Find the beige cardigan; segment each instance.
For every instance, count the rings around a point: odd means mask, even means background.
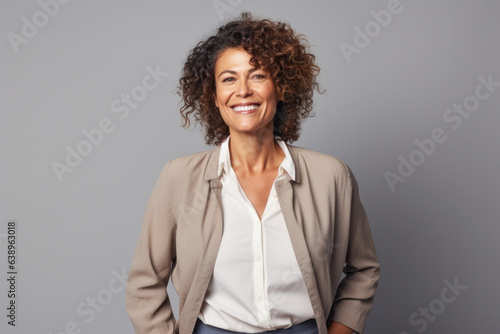
[[[220,145],[209,150],[176,158],[167,162],[158,179],[146,206],[143,223],[128,278],[126,293],[126,306],[128,314],[137,334],[192,334],[213,269],[222,235],[221,184],[217,171]],[[349,167],[338,158],[301,147],[287,144],[296,168],[296,182],[285,172],[286,178],[276,182],[275,186],[295,254],[307,288],[320,334],[327,334],[327,327],[333,319],[359,332],[363,332],[367,316],[371,308],[378,283],[380,269],[366,213],[360,201],[357,182]],[[179,296],[179,320],[175,319],[166,290],[166,286],[170,277]],[[341,279],[343,270],[346,275]]]

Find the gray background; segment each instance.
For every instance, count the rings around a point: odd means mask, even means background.
[[[455,130],[442,118],[447,109],[473,95],[480,76],[500,82],[499,1],[419,1],[401,0],[401,11],[348,62],[340,47],[342,42],[354,45],[355,27],[362,29],[374,18],[370,12],[386,9],[390,1],[252,1],[248,0],[192,1],[75,1],[59,5],[59,11],[44,24],[41,13],[39,32],[18,46],[17,54],[8,34],[22,36],[23,17],[32,22],[42,7],[38,1],[2,1],[0,6],[1,64],[0,108],[1,112],[0,266],[6,278],[6,231],[9,218],[18,221],[18,274],[17,327],[6,325],[7,281],[0,279],[1,333],[62,333],[74,321],[82,333],[134,333],[125,311],[125,291],[113,278],[116,272],[128,272],[150,192],[166,160],[209,149],[199,128],[182,129],[175,86],[188,51],[224,21],[247,9],[258,17],[288,21],[297,32],[307,35],[322,70],[318,80],[327,93],[315,95],[315,117],[305,121],[300,141],[293,143],[343,159],[352,169],[360,186],[360,194],[371,224],[382,269],[380,284],[365,333],[498,333],[499,264],[498,215],[500,192],[498,135],[500,86]],[[85,138],[81,131],[94,129],[107,117],[115,127],[71,173],[65,173],[60,183],[52,167],[54,160],[64,164],[67,145],[74,149]],[[429,138],[434,128],[442,128],[447,137],[403,183],[397,183],[393,192],[384,177],[386,171],[397,173],[399,154],[406,159],[418,148],[414,141]],[[169,74],[124,120],[111,110],[112,102],[141,85],[148,68],[158,67]],[[465,286],[452,303],[440,301],[446,280]],[[176,314],[178,298],[169,284],[169,290]],[[93,319],[89,301],[98,297]],[[428,319],[418,313],[420,308],[430,308]],[[215,8],[222,3],[227,5],[222,13]],[[417,325],[408,319],[415,311]],[[448,301],[454,294],[444,291]]]

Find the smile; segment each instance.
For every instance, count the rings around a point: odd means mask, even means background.
[[[250,113],[258,109],[259,105],[257,104],[250,104],[252,105],[248,105],[240,106],[242,105],[231,107],[235,112],[240,113]]]

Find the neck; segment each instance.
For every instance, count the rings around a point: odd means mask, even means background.
[[[272,131],[265,132],[267,133],[256,135],[245,133],[231,133],[229,139],[229,146],[231,161],[231,165],[235,171],[237,170],[250,175],[260,176],[266,171],[278,168],[286,155],[274,139],[274,135]]]

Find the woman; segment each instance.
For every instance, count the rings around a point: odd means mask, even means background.
[[[219,28],[217,34],[198,44],[191,52],[185,64],[179,87],[184,103],[181,112],[186,126],[190,112],[205,127],[207,144],[216,144],[213,149],[180,157],[167,162],[159,177],[148,202],[127,285],[127,311],[137,333],[300,333],[343,334],[363,331],[378,283],[379,265],[365,211],[360,201],[357,182],[348,166],[336,157],[288,144],[298,139],[301,120],[311,115],[313,90],[319,86],[315,81],[319,70],[304,38],[293,31],[288,24],[266,20],[254,20],[249,13],[243,13],[241,17]],[[170,275],[179,297],[179,319],[175,320],[166,288]]]

